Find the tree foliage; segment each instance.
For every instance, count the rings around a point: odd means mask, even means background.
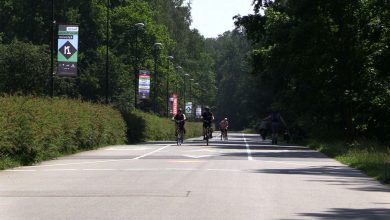
[[[299,122],[309,128],[315,128],[321,131],[344,131],[348,138],[355,138],[361,135],[373,135],[382,139],[390,138],[386,131],[390,128],[386,122],[390,119],[389,109],[390,103],[389,90],[389,32],[390,28],[389,11],[390,2],[385,0],[337,1],[315,1],[311,0],[295,1],[284,0],[266,1],[256,0],[255,4],[256,14],[236,18],[236,25],[242,29],[252,43],[252,60],[253,72],[260,76],[259,83],[264,85],[264,91],[270,94],[272,98],[268,106],[277,105],[291,120]]]
[[[210,59],[205,52],[204,39],[196,30],[190,30],[191,18],[190,5],[185,5],[182,0],[150,0],[146,1],[136,0],[89,0],[83,1],[68,0],[54,1],[54,12],[56,24],[79,24],[80,28],[79,36],[78,78],[65,78],[55,77],[55,96],[79,97],[83,99],[99,102],[103,101],[107,92],[111,103],[126,109],[134,109],[134,94],[136,78],[136,70],[140,68],[146,68],[158,73],[159,78],[158,82],[153,82],[152,86],[157,86],[158,113],[164,113],[166,104],[166,82],[171,83],[168,93],[176,90],[184,92],[184,76],[177,73],[189,73],[194,80],[203,83],[194,87],[193,92],[197,103],[212,104],[214,91],[213,73]],[[14,50],[9,54],[1,54],[0,63],[7,66],[1,70],[1,77],[6,79],[1,82],[0,92],[10,93],[31,91],[31,93],[42,95],[49,93],[47,87],[49,79],[51,30],[52,21],[51,16],[51,4],[42,0],[8,0],[0,2],[0,38],[1,47],[5,50]],[[106,92],[105,81],[106,57],[107,41],[108,45],[109,90]],[[200,88],[205,88],[211,91],[211,95],[207,97],[200,96]],[[145,23],[145,28],[140,29],[136,28],[135,23]],[[151,103],[147,102],[143,104],[144,110],[150,110]],[[158,42],[164,46],[158,50],[152,46]],[[168,65],[168,58],[171,54],[176,59]],[[178,65],[182,66],[184,71],[175,71]],[[208,80],[200,80],[206,72]],[[29,77],[16,77],[21,74]],[[157,61],[157,72],[154,68]],[[41,83],[31,83],[37,81]],[[185,95],[181,92],[180,96]]]

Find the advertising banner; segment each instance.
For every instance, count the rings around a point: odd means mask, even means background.
[[[57,68],[57,76],[77,76],[78,46],[78,39],[79,39],[78,35],[79,29],[78,25],[59,25],[58,38],[58,52],[57,59],[58,63]]]
[[[139,83],[138,87],[139,95],[139,99],[149,99],[150,97],[150,71],[148,70],[139,70]]]
[[[176,115],[178,110],[178,98],[177,94],[173,93],[171,97],[172,101],[172,115]]]
[[[185,112],[188,117],[191,117],[192,113],[192,102],[187,102],[185,106]]]
[[[197,119],[201,118],[202,114],[202,110],[201,106],[198,105],[196,109],[196,117]]]

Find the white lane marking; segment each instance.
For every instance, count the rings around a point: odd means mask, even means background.
[[[149,148],[143,147],[139,148],[125,147],[113,147],[109,148],[103,150],[110,151],[141,151],[151,149]]]
[[[243,170],[233,169],[207,169],[207,171],[213,171],[228,172],[243,172]]]
[[[76,169],[45,169],[41,171],[49,172],[53,172],[64,171],[76,171]]]
[[[165,170],[170,171],[201,171],[200,169],[194,168],[165,168]]]
[[[137,157],[135,158],[125,159],[107,160],[96,161],[86,162],[67,163],[59,164],[40,165],[34,166],[26,166],[29,168],[49,167],[63,166],[74,165],[95,164],[101,163],[116,162],[129,161],[133,160],[137,160],[152,154],[164,149],[170,146],[172,146],[172,143],[171,145],[167,145],[154,151],[153,151]],[[32,170],[29,172],[33,171],[35,170]],[[11,171],[13,171],[12,169]],[[25,172],[27,172],[26,170]]]
[[[183,156],[196,159],[201,158],[210,157],[215,156],[217,155],[181,155]]]
[[[98,171],[117,171],[140,172],[144,172],[151,171],[155,172],[168,171],[189,171],[206,172],[210,171],[219,172],[248,172],[248,170],[230,169],[209,169],[189,168],[131,168],[129,169],[53,169],[33,170],[5,170],[8,172],[36,172],[41,171],[39,172],[57,171],[55,172],[64,171],[93,171],[91,172]]]
[[[198,150],[189,150],[184,152],[219,152],[216,150],[209,150],[205,149],[202,149]]]
[[[81,169],[84,171],[115,171],[118,169]]]
[[[248,156],[248,160],[253,160],[251,153],[251,151],[249,147],[249,143],[248,145],[247,141],[245,137],[245,135],[243,132],[242,134],[246,147]]]
[[[134,160],[137,160],[150,155],[162,150],[169,147],[173,145],[174,144],[170,144],[170,145],[165,146],[156,150],[145,154],[138,157],[134,158]]]
[[[33,169],[26,170],[22,169],[24,170],[12,169],[10,170],[4,170],[4,172],[35,172],[38,170],[31,170]]]

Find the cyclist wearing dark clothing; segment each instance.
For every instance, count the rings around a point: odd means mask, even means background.
[[[205,107],[205,110],[202,115],[203,123],[203,133],[204,139],[206,134],[206,129],[204,128],[209,127],[211,128],[212,120],[213,122],[214,118],[213,114],[208,107]],[[212,128],[211,131],[212,133]],[[212,139],[212,134],[211,137]]]
[[[178,113],[171,119],[176,121],[175,126],[175,127],[177,131],[177,126],[180,126],[180,129],[182,129],[184,134],[185,134],[185,129],[184,125],[185,125],[186,118],[185,114],[182,113],[182,109],[178,109]]]
[[[271,124],[272,138],[272,144],[277,144],[277,140],[278,136],[280,123],[284,123],[282,124],[287,127],[287,126],[284,120],[280,114],[280,113],[276,111],[272,111],[270,115],[262,120],[270,120]]]

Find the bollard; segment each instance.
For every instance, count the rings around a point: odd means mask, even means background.
[[[384,180],[386,181],[390,181],[390,161],[385,161],[384,166],[385,164],[384,173],[385,171],[384,176]]]

